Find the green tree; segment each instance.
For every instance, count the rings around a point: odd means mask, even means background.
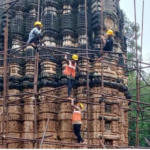
[[[140,37],[140,27],[138,23],[135,27],[135,23],[130,21],[127,17],[125,14],[125,16],[124,33],[127,39],[127,43],[128,47],[127,46],[128,53],[127,57],[132,60],[136,60],[136,43],[135,32],[137,32],[137,41]],[[139,124],[139,129],[140,131],[139,136],[140,146],[147,146],[149,145],[145,142],[144,137],[146,137],[149,141],[150,139],[150,107],[145,107],[147,108],[142,109],[141,113],[140,111]],[[129,145],[131,146],[135,146],[136,140],[136,119],[137,113],[136,111],[133,111],[129,112],[129,119],[130,117],[129,124]],[[141,102],[150,103],[150,94],[145,94],[149,92],[150,92],[150,86],[148,86],[144,88],[141,88],[140,95],[141,93],[140,100]],[[129,89],[136,89],[136,71],[134,71],[129,73],[129,77],[128,84]],[[147,82],[148,83],[150,83],[149,73],[147,73],[143,71],[141,71],[141,73],[144,78]],[[135,68],[136,63],[130,62],[128,62],[128,66],[132,68]],[[133,97],[132,99],[136,101],[136,90],[132,90],[134,91],[131,91]],[[137,104],[135,103],[131,103],[130,108],[136,109],[137,108]],[[138,54],[139,61],[140,59],[140,52],[141,48],[139,44],[137,46],[139,56]],[[141,87],[146,85],[146,83],[140,78],[141,85],[140,83],[140,85]],[[140,105],[140,107],[144,107],[147,105]],[[144,111],[148,111],[147,112],[143,112],[144,109]]]
[[[140,30],[140,25],[137,23],[135,27],[135,23],[130,21],[125,14],[124,12],[124,33],[127,39],[127,43],[128,47],[127,46],[128,50],[128,59],[131,59],[135,60],[136,58],[136,43],[135,30],[137,34],[137,41],[140,37],[140,32],[139,34]],[[141,49],[140,45],[138,44],[137,46],[137,50],[140,51]],[[130,62],[128,63],[129,67],[131,67],[134,65]],[[140,55],[139,56],[140,58]]]

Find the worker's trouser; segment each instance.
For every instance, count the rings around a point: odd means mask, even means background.
[[[68,90],[68,97],[70,97],[73,85],[74,81],[74,79],[71,79],[67,78],[67,82]]]
[[[84,141],[81,136],[80,132],[81,126],[81,124],[73,124],[74,128],[74,134],[76,135],[78,139],[78,143],[82,142],[83,144]]]

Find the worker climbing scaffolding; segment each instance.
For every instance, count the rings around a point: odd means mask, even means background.
[[[43,26],[41,22],[40,21],[36,21],[34,25],[34,28],[30,31],[28,41],[26,41],[34,47],[34,48],[38,47],[36,45],[43,42],[41,39],[42,39],[42,35],[41,30]]]
[[[102,43],[104,44],[103,51],[107,51],[103,54],[105,55],[103,56],[102,57],[102,53],[100,50],[100,53],[97,53],[98,57],[99,57],[98,60],[102,60],[104,57],[105,56],[108,56],[109,52],[112,52],[113,50],[113,38],[112,38],[114,34],[112,30],[108,30],[106,34],[107,34],[107,38],[106,40],[104,36],[101,36]]]
[[[74,101],[74,99],[71,99],[71,105],[74,110],[73,112],[72,121],[73,127],[74,129],[74,133],[77,137],[77,142],[80,143],[84,143],[84,141],[81,136],[80,130],[81,130],[82,121],[81,116],[81,112],[84,108],[84,105],[81,103],[77,103],[75,106]]]
[[[76,54],[72,55],[72,60],[67,60],[67,55],[65,55],[65,59],[67,63],[67,65],[63,73],[67,76],[67,80],[68,92],[68,99],[72,99],[70,97],[74,81],[76,75],[76,71],[77,67],[80,71],[82,71],[86,72],[86,70],[81,68],[77,65],[78,57],[78,55],[74,55]]]

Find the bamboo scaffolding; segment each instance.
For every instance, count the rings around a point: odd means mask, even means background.
[[[36,115],[37,111],[36,106],[40,104],[57,103],[64,103],[69,101],[64,98],[62,98],[57,96],[46,94],[46,93],[60,89],[66,87],[66,86],[59,87],[52,90],[49,90],[38,93],[37,89],[38,73],[38,58],[41,57],[47,57],[50,55],[39,55],[37,52],[35,58],[33,57],[28,57],[28,58],[13,56],[13,55],[17,53],[23,49],[27,46],[30,46],[25,42],[20,42],[25,45],[19,47],[19,48],[10,49],[9,50],[7,45],[8,41],[8,16],[7,14],[7,19],[5,31],[5,41],[4,52],[0,52],[0,55],[4,55],[4,59],[0,59],[0,60],[4,60],[4,82],[3,86],[4,90],[3,96],[0,96],[0,98],[3,98],[3,104],[0,104],[0,106],[3,106],[3,111],[0,115],[1,116],[3,116],[2,137],[1,135],[2,143],[3,148],[5,143],[11,143],[6,141],[9,140],[13,141],[12,143],[15,143],[15,141],[24,142],[35,142],[35,148],[37,147],[36,143],[48,143],[54,145],[58,144],[65,145],[72,147],[81,147],[88,146],[88,148],[100,148],[100,145],[94,145],[89,143],[89,125],[88,128],[88,132],[87,136],[88,142],[87,144],[73,144],[68,142],[48,141],[44,140],[44,138],[50,137],[53,135],[49,136],[45,136],[46,132],[47,125],[49,121],[49,116],[48,118],[46,126],[43,135],[43,137],[39,138],[37,138],[37,122]],[[150,120],[150,118],[144,119],[138,119],[142,116],[139,115],[140,112],[150,112],[148,111],[143,109],[150,106],[150,104],[148,103],[142,102],[140,101],[140,97],[146,95],[150,94],[150,93],[140,94],[140,89],[147,87],[149,85],[145,79],[143,77],[141,73],[141,70],[149,67],[150,65],[149,63],[142,62],[142,59],[138,60],[137,48],[137,44],[136,47],[136,60],[131,60],[126,58],[123,60],[128,61],[134,62],[136,63],[135,70],[133,67],[128,69],[134,69],[128,71],[137,71],[137,76],[136,81],[137,85],[136,89],[132,89],[129,91],[133,91],[136,90],[137,94],[136,96],[135,96],[137,101],[122,98],[111,95],[104,94],[104,72],[103,67],[104,63],[115,65],[111,63],[103,60],[102,61],[102,68],[101,77],[102,85],[101,83],[102,93],[93,92],[89,90],[89,66],[88,61],[97,61],[94,59],[88,58],[89,54],[95,54],[92,52],[98,52],[100,51],[89,49],[88,48],[88,41],[87,36],[88,38],[87,15],[87,0],[85,0],[85,23],[86,43],[86,49],[76,48],[68,48],[67,49],[79,51],[85,51],[85,53],[78,53],[80,57],[87,60],[87,78],[86,76],[87,82],[87,90],[81,92],[87,92],[88,95],[86,99],[77,99],[79,100],[83,103],[87,104],[87,108],[90,106],[88,105],[101,105],[104,103],[93,103],[89,101],[90,99],[101,98],[105,98],[110,97],[122,100],[126,100],[132,103],[136,103],[137,105],[137,109],[131,108],[120,107],[118,108],[123,109],[126,111],[136,111],[137,113],[136,120],[133,120],[134,117],[129,118],[129,122],[132,121],[136,121],[136,127],[137,125],[136,132],[132,134],[136,134],[136,147],[132,146],[113,146],[103,145],[107,148],[144,148],[139,146],[139,131],[146,131],[149,129],[139,129],[138,126],[140,123],[140,121],[146,121]],[[28,138],[26,139],[6,136],[4,132],[4,115],[8,112],[4,112],[5,108],[5,107],[9,108],[9,106],[24,106],[27,105],[34,105],[35,107],[35,113],[34,111],[35,118],[34,125],[35,129],[34,134],[34,139],[30,139]],[[6,83],[7,77],[7,60],[14,59],[16,58],[29,60],[27,59],[32,58],[34,58],[35,62],[35,67],[34,88],[34,92],[28,92],[20,94],[9,95]],[[38,46],[38,48],[43,48],[47,50],[59,53],[61,54],[54,54],[54,56],[61,56],[67,53],[64,52],[59,50],[63,50],[67,48],[66,47],[54,48],[56,47],[50,47]],[[48,97],[56,98],[56,100],[55,101],[51,101],[37,102],[37,97],[41,95]],[[32,96],[36,97],[35,103],[22,103],[21,105],[20,101],[28,98]],[[13,3],[10,7],[5,10],[1,15],[9,11],[18,12],[10,9],[18,0],[12,2],[6,1],[8,2],[0,6],[1,6]],[[14,97],[25,96],[23,95],[28,95],[27,97],[21,98],[12,102],[7,102],[8,97]],[[139,77],[142,77],[146,84],[145,86],[141,87],[140,88]],[[90,93],[97,94],[101,95],[100,96],[91,98],[89,96]],[[40,1],[38,0],[38,13],[37,20],[39,20],[40,5]],[[102,0],[101,20],[103,23],[103,0]],[[135,21],[135,26],[136,24],[136,7],[135,0],[134,1]],[[102,128],[102,141],[103,143],[104,141],[104,133]],[[126,54],[124,53],[119,53],[111,52],[111,54]],[[12,50],[16,50],[17,51],[7,54],[7,53]],[[103,44],[101,44],[101,49],[104,54],[103,48]],[[123,57],[116,56],[112,56],[115,58],[121,58]],[[103,32],[103,25],[101,28],[101,35]],[[143,36],[143,29],[142,30],[142,37],[141,42],[142,44]],[[147,65],[149,65],[145,67],[141,67],[142,64]],[[104,115],[102,111],[102,122],[104,118]],[[87,124],[89,124],[89,118],[87,117]],[[135,32],[136,40],[136,45],[137,43],[137,36]],[[89,112],[88,109],[87,110],[87,116],[88,116]],[[145,105],[147,106],[140,107],[140,105]],[[86,54],[86,57],[80,56]],[[9,58],[9,56],[11,56],[14,58]],[[144,0],[143,1],[143,8],[144,6]],[[129,132],[135,132],[130,130]],[[23,13],[26,14],[30,14],[28,13]],[[142,56],[142,52],[141,50],[141,54]],[[144,12],[144,7],[143,10]],[[144,13],[143,16],[144,18]],[[140,63],[140,68],[139,66]],[[142,26],[143,27],[143,23]]]

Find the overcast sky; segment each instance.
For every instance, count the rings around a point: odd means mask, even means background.
[[[144,0],[145,4],[144,19],[144,25],[143,42],[143,57],[144,61],[150,62],[150,35],[149,37],[150,33],[150,0]],[[130,21],[134,21],[134,0],[120,0],[120,5],[121,9],[125,12],[127,16],[130,20]],[[140,25],[141,28],[142,26],[142,8],[143,0],[136,0],[136,5],[137,19],[137,23],[141,24]],[[140,46],[141,45],[141,41],[139,41]]]

